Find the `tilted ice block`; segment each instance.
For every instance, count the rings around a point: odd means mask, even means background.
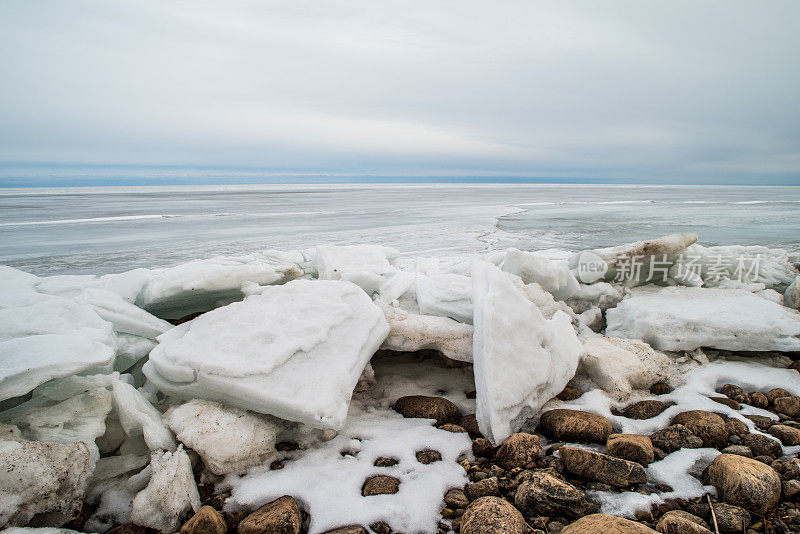
[[[193,261],[170,268],[154,272],[145,284],[135,301],[136,305],[160,317],[171,318],[179,318],[198,311],[207,311],[220,305],[239,300],[243,297],[240,287],[245,282],[254,282],[263,285],[280,284],[302,275],[302,270],[294,264],[287,264],[258,253],[239,257],[221,257]]]
[[[560,262],[554,261],[542,254],[522,251],[515,248],[508,248],[505,253],[505,260],[502,265],[503,270],[519,276],[525,284],[537,283],[546,291],[552,294],[556,300],[564,300],[574,295],[580,289],[580,284],[569,269],[566,262]]]
[[[518,429],[527,417],[535,414],[543,404],[560,392],[575,373],[581,349],[581,345],[571,325],[570,317],[558,310],[549,321],[512,281],[508,274],[486,262],[476,261],[473,265],[472,277],[474,283],[475,325],[473,356],[477,403],[476,415],[481,432],[494,443],[498,444]]]
[[[183,448],[179,447],[175,452],[153,451],[151,461],[152,475],[146,488],[139,492],[133,500],[130,518],[133,523],[156,529],[162,532],[175,532],[181,525],[181,517],[191,511],[197,511],[201,504],[199,495],[192,471],[191,462]]]
[[[387,336],[389,328],[381,311],[360,288],[349,282],[297,280],[280,286],[270,286],[260,294],[215,310],[171,330],[159,337],[160,344],[152,351],[143,372],[157,388],[173,396],[186,399],[200,398],[322,428],[340,428],[344,422],[351,394],[365,365]]]
[[[800,351],[800,313],[746,291],[735,289],[720,289],[675,287],[661,288],[648,287],[635,290],[633,297],[622,301],[618,306],[606,312],[607,322],[606,336],[639,339],[660,350],[691,350],[701,347],[708,347],[737,351]]]
[[[91,339],[72,335],[46,334],[17,338],[0,342],[0,400],[23,395],[43,383],[55,378],[65,377],[85,371],[106,366],[113,361],[114,349],[108,345]]]
[[[699,237],[692,233],[676,233],[650,240],[630,243],[617,246],[591,250],[573,254],[568,261],[569,268],[581,278],[581,265],[591,261],[603,260],[608,268],[602,279],[608,281],[613,280],[619,274],[624,280],[627,285],[636,285],[644,282],[651,274],[660,278],[662,273],[651,273],[651,266],[657,269],[669,269],[672,264],[672,257],[695,243]],[[633,268],[634,264],[640,265],[638,269]],[[594,280],[582,280],[589,283]]]
[[[162,415],[139,391],[129,384],[115,380],[112,388],[114,405],[125,433],[129,436],[142,435],[146,443],[151,450],[174,450],[176,443],[171,433],[162,420]]]
[[[472,289],[472,281],[469,277],[455,274],[443,274],[431,276],[421,276],[417,279],[416,288],[417,300],[421,314],[448,317],[465,324],[472,324],[473,320]]]
[[[229,408],[214,402],[196,399],[182,405],[172,408],[165,414],[164,419],[180,441],[200,455],[205,466],[213,473],[219,475],[240,471],[245,468],[264,462],[276,453],[275,446],[276,435],[286,427],[266,417],[233,408]]]
[[[78,302],[87,304],[92,307],[101,318],[112,323],[115,332],[136,335],[150,339],[154,339],[172,327],[170,323],[158,318],[129,302],[117,294],[103,289],[87,289],[75,298]]]
[[[798,274],[797,269],[790,262],[786,251],[781,249],[771,249],[761,246],[744,246],[738,245],[707,247],[695,244],[678,255],[677,259],[699,272],[707,287],[716,287],[728,279],[752,283],[762,283],[766,289],[775,289],[783,293]]]
[[[784,294],[784,302],[785,306],[799,310],[800,310],[800,276],[797,276],[791,284],[787,288]]]
[[[398,308],[392,307],[383,303],[379,303],[384,312],[390,331],[381,348],[388,350],[408,352],[414,352],[427,349],[437,350],[447,357],[456,360],[468,362],[472,361],[472,348],[474,328],[471,324],[465,324],[446,317],[410,313]]]
[[[654,383],[669,377],[671,360],[665,355],[641,341],[609,337],[585,338],[578,369],[578,373],[586,375],[599,387],[611,395],[621,400],[626,398],[635,390],[648,390]]]

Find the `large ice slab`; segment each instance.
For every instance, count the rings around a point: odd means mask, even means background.
[[[205,314],[158,337],[160,344],[152,351],[143,371],[157,388],[173,396],[186,399],[200,398],[322,428],[340,428],[344,423],[351,394],[365,365],[387,336],[389,329],[382,312],[359,287],[349,282],[297,280],[284,285],[266,287],[262,293]]]
[[[578,372],[586,375],[599,387],[612,396],[620,400],[627,398],[635,390],[647,390],[656,382],[668,378],[672,370],[670,358],[663,353],[655,350],[644,342],[634,340],[609,337],[594,337],[583,340],[583,347]]]
[[[170,268],[154,271],[142,288],[135,300],[136,305],[162,318],[179,318],[198,311],[206,311],[242,298],[241,285],[246,282],[254,282],[260,285],[279,284],[300,276],[304,273],[299,266],[282,261],[266,253],[261,254],[255,253],[250,255],[231,257],[220,257],[193,261]]]
[[[477,400],[476,415],[481,432],[494,443],[498,444],[518,429],[527,417],[533,415],[546,402],[561,391],[574,374],[578,363],[581,347],[567,314],[558,310],[549,321],[510,278],[508,274],[487,262],[476,261],[473,265],[472,277],[474,282],[473,299],[475,306],[473,357]]]
[[[738,351],[800,351],[800,313],[746,291],[737,289],[696,288],[680,287],[657,288],[646,287],[635,291],[633,297],[622,301],[618,306],[606,312],[608,336],[639,339],[660,350],[691,350],[701,347],[708,347]]]

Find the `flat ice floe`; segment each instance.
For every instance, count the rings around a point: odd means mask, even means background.
[[[159,389],[178,398],[214,400],[227,405],[255,411],[321,428],[341,428],[344,423],[351,394],[366,364],[387,336],[389,329],[382,312],[358,286],[348,282],[298,280],[279,286],[267,286],[260,295],[252,295],[243,301],[219,308],[171,330],[159,337],[159,344],[152,352],[143,372]]]
[[[496,445],[514,432],[549,399],[559,393],[576,372],[581,347],[567,314],[557,310],[551,320],[545,319],[541,312],[512,281],[507,273],[486,262],[476,261],[473,266],[474,300],[475,305],[473,357],[477,400],[476,415],[480,431]]]
[[[663,288],[648,287],[636,290],[633,297],[622,301],[617,307],[608,310],[606,336],[639,339],[660,350],[691,350],[701,347],[709,347],[737,351],[800,351],[800,313],[744,290],[732,289],[674,287]]]

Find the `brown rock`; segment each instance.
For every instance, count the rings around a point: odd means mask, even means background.
[[[439,426],[439,429],[454,433],[465,433],[468,431],[461,426],[454,424],[450,423],[446,423]]]
[[[540,418],[539,427],[546,436],[558,440],[578,442],[587,442],[604,443],[613,430],[610,422],[605,417],[595,414],[581,411],[565,409],[555,409],[543,413]]]
[[[734,400],[727,397],[710,397],[710,399],[718,403],[729,407],[735,410],[741,410],[741,404]]]
[[[474,436],[482,436],[482,433],[480,431],[475,414],[468,414],[461,418],[458,424],[465,429],[469,433]]]
[[[609,455],[638,463],[644,466],[648,465],[654,461],[654,451],[652,442],[648,436],[632,434],[611,434],[606,444],[606,453]]]
[[[362,486],[362,496],[370,496],[388,494],[396,494],[399,490],[400,480],[391,476],[381,475],[375,475],[368,478]]]
[[[785,445],[789,446],[800,445],[800,429],[780,424],[776,424],[771,426],[768,430],[770,434],[776,437]]]
[[[462,509],[468,507],[469,501],[464,491],[460,489],[451,489],[445,494],[444,501],[447,506],[452,509]]]
[[[765,394],[760,392],[750,392],[750,404],[755,407],[763,409],[767,408],[769,405],[769,400]]]
[[[774,388],[766,393],[766,396],[770,404],[774,403],[776,399],[791,396],[791,394],[786,390],[782,388]]]
[[[761,434],[749,434],[744,437],[744,444],[752,450],[754,456],[767,456],[778,457],[782,456],[782,449],[780,443],[774,439]]]
[[[469,505],[461,519],[460,528],[460,534],[529,534],[532,530],[529,526],[520,512],[507,501],[493,496],[488,496],[477,499]]]
[[[507,438],[502,444],[498,450],[495,457],[497,464],[507,469],[511,469],[518,467],[524,468],[536,462],[542,455],[541,443],[539,437],[535,435],[524,433],[516,433]]]
[[[626,417],[639,420],[652,418],[658,415],[668,408],[671,405],[658,400],[643,400],[626,407],[623,414]]]
[[[647,479],[644,468],[640,464],[626,460],[588,450],[565,446],[558,450],[567,470],[574,474],[585,478],[620,487],[626,487],[633,484],[645,483]]]
[[[460,409],[453,403],[445,398],[417,395],[400,397],[395,403],[394,409],[403,416],[409,418],[422,418],[435,419],[437,424],[450,423],[458,423],[462,415]]]
[[[472,447],[473,452],[476,456],[480,456],[487,457],[493,455],[497,449],[488,439],[482,438],[478,438],[473,440]]]
[[[381,457],[377,457],[373,463],[374,466],[379,467],[391,467],[396,465],[400,462],[397,458]]]
[[[669,453],[684,448],[699,448],[703,446],[703,440],[695,435],[687,428],[683,425],[671,425],[649,436],[654,446]]]
[[[116,526],[107,531],[106,534],[147,534],[153,530],[146,527],[140,526],[133,523],[127,523],[120,525]]]
[[[787,396],[785,397],[780,397],[775,399],[773,404],[776,412],[787,415],[792,418],[800,416],[800,397],[794,396]]]
[[[753,458],[754,454],[750,447],[743,445],[732,445],[724,448],[721,452],[728,454],[732,454],[744,456],[749,458]]]
[[[726,502],[733,505],[742,507],[752,512],[763,515],[778,503],[781,493],[781,483],[778,474],[769,466],[755,460],[736,455],[722,454],[709,464],[703,475],[704,482],[715,486],[721,498]]]
[[[238,524],[237,534],[300,534],[302,524],[302,516],[295,500],[289,496],[284,496],[263,506],[248,516]]]
[[[713,503],[712,508],[716,517],[717,525],[721,534],[739,534],[743,532],[750,523],[751,519],[750,513],[743,508],[725,503]]]
[[[227,534],[227,524],[221,515],[212,507],[207,505],[200,508],[180,529],[180,534]]]
[[[377,534],[392,534],[392,530],[390,526],[384,521],[380,521],[370,524],[370,529]]]
[[[556,398],[563,401],[568,401],[575,400],[581,397],[583,393],[580,389],[570,386],[566,386],[562,392],[557,395]]]
[[[328,531],[323,534],[368,534],[367,529],[359,525],[349,526],[343,527]]]
[[[656,527],[657,531],[663,534],[712,534],[708,528],[708,524],[701,518],[684,511],[678,510],[674,510],[668,512],[662,516]]]
[[[672,389],[667,383],[663,382],[657,382],[650,387],[650,393],[657,395],[662,395],[670,393]]]
[[[745,415],[745,417],[749,419],[755,423],[756,427],[762,430],[766,430],[776,423],[778,422],[770,417],[759,415]]]
[[[526,479],[517,489],[514,502],[517,508],[529,516],[561,516],[571,518],[576,518],[597,511],[598,505],[588,502],[584,491],[562,480],[561,480],[544,470],[530,472]]]
[[[433,463],[442,459],[441,453],[437,451],[433,450],[424,450],[416,452],[416,457],[417,461],[423,464],[429,464]]]
[[[485,496],[500,496],[499,479],[496,477],[490,477],[483,480],[469,484],[463,489],[470,502]]]
[[[564,528],[560,534],[652,534],[658,532],[645,525],[619,517],[602,514],[593,514],[584,517]]]
[[[742,388],[738,386],[731,384],[725,384],[718,391],[730,399],[741,403],[747,401],[747,397]]]
[[[728,430],[729,436],[734,435],[741,437],[743,437],[749,434],[749,428],[745,423],[738,419],[732,417],[725,420],[726,429]]]
[[[689,431],[702,439],[705,446],[710,447],[723,447],[727,444],[729,436],[724,420],[718,415],[712,412],[700,410],[691,410],[677,415],[673,418],[671,424],[683,424]]]
[[[800,493],[800,481],[792,479],[794,480],[787,480],[782,482],[782,496],[783,500],[791,500]]]

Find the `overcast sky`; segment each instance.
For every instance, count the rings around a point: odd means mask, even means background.
[[[688,181],[800,184],[800,3],[796,1],[480,1],[272,1],[3,0],[0,13],[0,177],[24,165],[135,165],[245,168],[255,172],[393,175],[452,175],[558,177],[667,182]]]

